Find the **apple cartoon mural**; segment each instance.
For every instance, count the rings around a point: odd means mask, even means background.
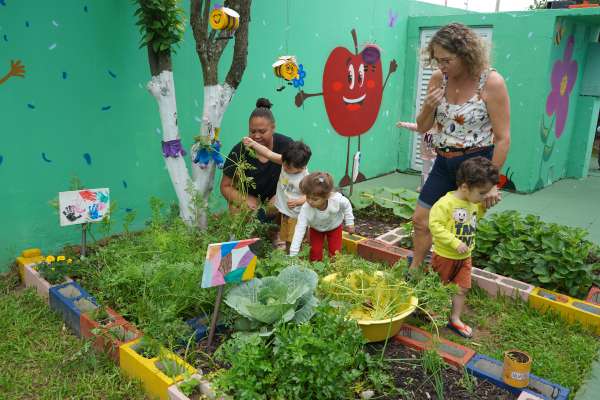
[[[301,90],[295,97],[295,103],[297,107],[301,106],[306,98],[323,95],[326,111],[330,122],[335,131],[340,135],[348,138],[346,164],[345,173],[339,184],[344,187],[352,182],[348,173],[350,154],[350,138],[358,135],[358,149],[360,153],[360,135],[368,131],[376,121],[382,100],[382,95],[390,74],[396,71],[397,65],[396,60],[391,61],[385,82],[382,78],[381,52],[378,46],[368,43],[359,54],[356,30],[352,29],[351,33],[354,43],[355,51],[354,55],[345,47],[336,47],[330,54],[326,62],[323,75],[322,93],[308,94]],[[357,183],[364,180],[365,176],[359,172],[356,179]]]

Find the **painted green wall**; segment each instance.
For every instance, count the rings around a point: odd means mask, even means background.
[[[61,190],[69,190],[71,177],[77,176],[87,187],[109,187],[118,207],[114,220],[114,231],[121,231],[122,216],[131,209],[137,213],[135,228],[141,227],[149,214],[148,201],[152,195],[169,202],[175,198],[160,153],[160,125],[155,102],[144,88],[149,76],[145,50],[138,49],[139,35],[135,26],[133,2],[121,0],[81,0],[61,1],[5,0],[0,6],[0,77],[7,73],[12,59],[20,59],[27,69],[25,79],[12,77],[0,86],[1,126],[3,139],[0,149],[0,201],[3,223],[0,229],[0,271],[25,247],[36,246],[49,253],[66,242],[78,242],[80,233],[77,228],[59,228],[57,214],[48,204]],[[273,76],[271,64],[279,55],[294,54],[307,70],[305,91],[320,92],[323,67],[330,51],[340,45],[353,49],[351,29],[356,28],[360,44],[371,40],[383,48],[384,75],[391,59],[397,59],[399,70],[389,78],[377,122],[362,138],[362,172],[371,177],[394,170],[399,166],[399,133],[394,127],[403,103],[407,23],[409,15],[442,15],[461,11],[405,0],[390,0],[371,2],[352,0],[312,1],[254,0],[250,32],[248,66],[242,82],[224,119],[221,136],[226,152],[247,132],[247,120],[257,97],[268,97],[273,101],[278,131],[306,141],[314,150],[310,168],[330,171],[338,180],[344,172],[346,140],[333,132],[327,118],[322,98],[309,98],[301,110],[292,105],[295,92],[290,86],[280,93],[275,90],[281,83]],[[202,112],[202,82],[199,62],[194,50],[194,42],[188,25],[184,40],[173,60],[182,141],[186,149],[190,146]],[[232,54],[229,46],[219,67],[223,75],[226,71]],[[388,25],[389,13],[398,17],[393,27]],[[217,192],[212,203],[216,207],[222,203]],[[352,139],[352,150],[356,150],[357,140]]]
[[[419,47],[419,35],[422,28],[439,27],[451,22],[456,21],[472,26],[489,26],[493,27],[491,56],[492,64],[505,78],[511,101],[511,132],[512,144],[504,170],[514,183],[518,191],[529,192],[550,184],[559,179],[570,176],[580,177],[573,171],[582,171],[581,164],[579,169],[570,166],[576,164],[589,155],[584,148],[570,145],[589,140],[589,131],[577,130],[574,122],[580,106],[590,110],[589,105],[579,103],[579,92],[580,78],[576,82],[570,100],[568,117],[564,132],[558,140],[552,129],[545,137],[541,128],[543,122],[547,128],[551,119],[546,114],[546,99],[551,90],[550,77],[554,62],[562,58],[567,36],[572,32],[575,36],[575,46],[573,58],[579,62],[580,73],[584,63],[592,25],[600,23],[600,10],[587,9],[574,11],[568,10],[553,11],[547,10],[525,12],[450,16],[409,18],[407,40],[408,53],[416,56],[407,62],[406,77],[401,115],[403,119],[415,119],[415,95],[417,79],[417,51]],[[407,169],[410,164],[410,138],[405,137],[401,144],[400,169]],[[554,44],[556,20],[568,25],[559,45]],[[554,142],[553,152],[548,151]]]

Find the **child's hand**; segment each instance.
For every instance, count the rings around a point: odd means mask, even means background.
[[[406,122],[404,121],[400,121],[396,123],[396,127],[400,128],[404,128],[409,130],[416,131],[417,129],[417,125],[416,123]]]
[[[345,230],[350,233],[353,234],[355,233],[355,226],[353,225],[348,225]]]
[[[469,248],[468,247],[465,243],[461,242],[457,249],[457,250],[460,254],[464,254],[464,253],[468,252]]]
[[[305,203],[305,199],[303,198],[301,198],[297,199],[288,200],[286,205],[290,208],[295,208],[295,207],[303,205]]]
[[[248,137],[244,137],[242,140],[242,143],[246,146],[252,148],[254,148],[254,146],[256,143],[252,138]]]

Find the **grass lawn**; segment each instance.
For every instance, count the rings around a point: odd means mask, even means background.
[[[478,352],[495,358],[502,361],[504,350],[517,349],[528,352],[533,360],[532,373],[571,389],[571,399],[589,374],[593,360],[598,356],[600,341],[589,331],[581,326],[568,324],[557,315],[540,313],[523,302],[504,297],[494,299],[489,297],[481,290],[475,288],[469,292],[464,320],[475,329],[473,340],[466,340],[445,329],[439,331],[443,337],[471,348]]]
[[[15,290],[19,278],[14,272],[0,278],[0,399],[46,399],[51,400],[78,399],[146,399],[144,392],[138,384],[122,376],[118,367],[109,358],[94,352],[89,343],[79,340],[63,327],[62,320],[31,290]]]

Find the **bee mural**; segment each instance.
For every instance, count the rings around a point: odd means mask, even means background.
[[[297,77],[298,73],[298,65],[295,56],[280,56],[277,60],[272,66],[273,67],[275,76],[285,79],[286,81],[290,81]]]
[[[222,30],[235,31],[239,27],[239,23],[240,15],[235,10],[225,7],[216,8],[210,12],[209,20],[211,27],[215,30]]]

